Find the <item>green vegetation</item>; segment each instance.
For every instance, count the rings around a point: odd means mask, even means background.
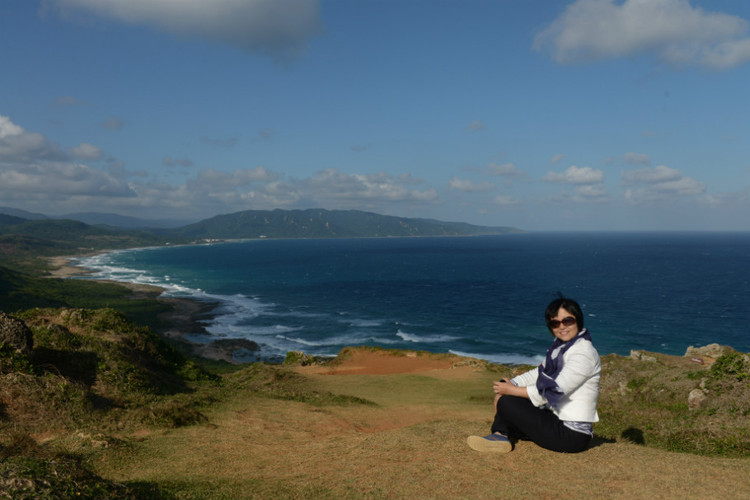
[[[334,210],[310,209],[308,210],[281,210],[265,211],[253,210],[218,216],[177,229],[170,233],[187,239],[234,238],[302,238],[356,237],[431,236],[451,236],[511,233],[519,230],[506,227],[485,227],[462,223],[445,222],[425,219],[413,219],[381,215],[353,210],[348,211]]]
[[[116,435],[138,427],[174,427],[193,424],[205,420],[200,410],[213,400],[206,390],[220,385],[219,379],[183,357],[149,330],[127,321],[123,315],[110,309],[30,309],[20,316],[32,331],[35,349],[29,357],[23,356],[4,346],[0,351],[0,454],[0,492],[6,492],[13,498],[159,498],[148,485],[120,485],[104,480],[89,472],[84,460],[97,450],[116,445],[120,440]],[[50,435],[56,436],[45,445],[38,445],[29,435]]]
[[[195,409],[202,400],[194,385],[203,382],[216,382],[219,378],[203,370],[193,362],[186,359],[147,328],[137,326],[112,309],[32,309],[20,316],[34,334],[34,350],[28,361],[31,368],[14,374],[3,385],[5,414],[25,416],[20,422],[12,419],[14,428],[35,432],[57,427],[75,429],[95,428],[99,430],[116,429],[135,424],[179,425],[183,422],[201,421]],[[182,405],[176,413],[176,404]]]
[[[38,277],[48,270],[46,266],[28,268],[26,273],[12,270],[0,266],[0,311],[11,313],[37,307],[112,308],[121,312],[132,320],[155,329],[160,325],[159,315],[170,309],[166,304],[153,300],[154,296],[134,297],[132,292],[124,286],[112,283],[100,283],[83,280],[47,278]]]
[[[240,392],[258,397],[302,402],[320,407],[330,405],[368,405],[373,403],[360,398],[317,391],[290,368],[256,363],[222,376],[208,371],[170,346],[148,328],[136,325],[114,309],[34,308],[18,315],[33,332],[34,351],[27,357],[4,345],[0,345],[0,495],[5,492],[16,498],[169,498],[154,484],[115,484],[90,473],[87,462],[108,449],[127,447],[130,435],[139,429],[170,429],[207,423],[206,410]],[[43,446],[29,436],[51,435]]]
[[[394,217],[359,211],[331,211],[318,209],[288,211],[284,210],[263,211],[253,210],[218,216],[179,228],[171,229],[129,230],[112,227],[92,226],[75,220],[28,220],[18,217],[0,214],[0,255],[4,255],[5,265],[18,261],[24,265],[29,255],[42,256],[56,256],[123,248],[190,243],[216,239],[271,238],[387,237],[400,236],[463,236],[520,232],[510,227],[487,227],[461,223]]]
[[[617,440],[623,439],[636,443],[674,451],[716,456],[750,457],[750,429],[747,418],[750,413],[750,387],[746,380],[750,362],[747,354],[731,353],[719,357],[710,368],[695,369],[695,364],[686,358],[678,358],[655,354],[656,361],[644,361],[612,355],[603,358],[603,374],[599,410],[601,420],[595,427],[596,435],[603,439]],[[695,397],[692,407],[688,400],[692,392]]]
[[[736,352],[724,355],[717,359],[715,363],[711,366],[710,374],[714,387],[718,387],[718,382],[727,380],[740,382],[744,380],[750,379],[750,358],[746,355]]]
[[[165,240],[159,235],[143,231],[130,231],[98,228],[77,221],[65,220],[37,220],[31,221],[23,220],[23,222],[12,224],[0,224],[0,255],[21,259],[30,254],[38,256],[52,256],[74,254],[112,249],[138,247],[163,244]]]

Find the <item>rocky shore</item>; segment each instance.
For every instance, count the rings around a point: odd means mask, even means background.
[[[95,280],[100,282],[113,283],[131,290],[133,298],[140,299],[155,300],[169,305],[170,311],[159,316],[165,326],[156,332],[171,340],[182,343],[197,356],[213,360],[237,364],[256,360],[259,347],[255,342],[243,339],[217,339],[206,343],[190,341],[185,337],[207,335],[204,324],[210,320],[217,303],[202,301],[190,298],[181,298],[164,296],[165,289],[157,286],[107,280]],[[48,260],[51,266],[49,278],[68,278],[85,276],[91,274],[89,270],[71,264],[72,257],[54,257]]]
[[[159,316],[165,326],[156,332],[171,340],[183,343],[196,355],[208,359],[236,364],[240,364],[260,360],[259,346],[255,342],[244,339],[216,339],[209,342],[197,342],[188,340],[185,336],[195,336],[208,335],[204,325],[211,320],[212,312],[218,304],[213,302],[205,302],[190,298],[164,297],[164,289],[157,286],[105,280],[96,280],[103,282],[114,283],[131,290],[134,298],[155,300],[168,304],[171,310]],[[688,347],[684,356],[696,364],[709,366],[721,355],[735,350],[731,347],[715,344]],[[59,278],[67,278],[84,276],[90,274],[89,270],[71,264],[72,257],[55,257],[48,259],[51,266],[50,277]],[[654,361],[653,356],[635,350],[631,352],[631,358],[643,361]]]

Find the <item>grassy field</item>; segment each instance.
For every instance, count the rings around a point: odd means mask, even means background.
[[[19,498],[144,498],[167,499],[327,498],[744,498],[750,494],[747,377],[750,361],[734,352],[711,364],[699,365],[687,358],[654,354],[644,357],[605,356],[599,422],[593,447],[577,455],[555,454],[522,440],[508,456],[477,454],[465,444],[468,434],[487,434],[492,417],[491,381],[519,370],[455,356],[365,348],[344,350],[334,362],[305,364],[226,366],[221,376],[184,357],[150,331],[112,310],[36,309],[20,315],[34,332],[35,352],[27,358],[3,349],[0,359],[0,497]],[[700,407],[690,409],[686,402],[689,392],[703,385],[707,394]]]
[[[143,481],[163,485],[177,498],[648,498],[746,498],[750,488],[750,462],[745,458],[728,458],[673,452],[633,443],[631,439],[598,437],[590,450],[576,456],[551,453],[527,442],[519,442],[513,452],[504,456],[479,454],[469,449],[464,440],[470,434],[486,434],[492,415],[488,389],[499,373],[474,366],[417,369],[421,359],[413,359],[416,371],[409,373],[366,374],[338,374],[318,367],[298,368],[288,382],[298,392],[312,391],[363,398],[366,402],[300,401],[295,397],[280,399],[253,390],[237,391],[210,411],[204,424],[148,434],[133,446],[107,455],[96,465],[99,474],[124,482]],[[361,364],[380,366],[388,360],[371,352]]]

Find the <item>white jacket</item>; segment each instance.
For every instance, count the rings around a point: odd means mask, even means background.
[[[563,368],[555,380],[557,384],[564,394],[557,409],[550,407],[560,420],[580,422],[598,422],[597,404],[601,371],[601,365],[598,353],[591,342],[581,338],[563,354]],[[518,386],[526,387],[532,404],[537,407],[542,407],[548,404],[547,400],[538,391],[536,385],[538,374],[538,367],[512,379],[511,382]]]

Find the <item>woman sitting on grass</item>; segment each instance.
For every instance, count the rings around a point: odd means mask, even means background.
[[[593,423],[598,421],[597,406],[601,368],[599,356],[591,341],[590,333],[584,328],[584,319],[579,305],[573,300],[561,296],[549,304],[545,313],[547,327],[556,339],[547,351],[545,360],[539,367],[511,379],[503,379],[492,384],[496,395],[494,403],[496,412],[490,436],[469,436],[468,443],[471,448],[478,451],[503,453],[511,451],[513,440],[528,439],[540,446],[553,451],[573,453],[586,450],[593,436]]]

